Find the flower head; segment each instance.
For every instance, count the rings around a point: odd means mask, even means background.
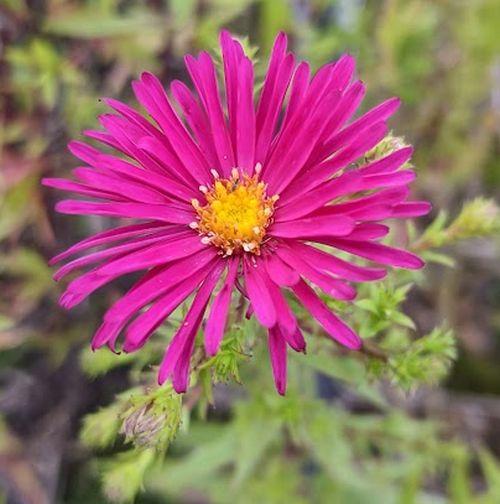
[[[214,62],[206,52],[185,59],[195,92],[179,81],[172,81],[168,95],[157,77],[145,72],[133,85],[135,95],[154,122],[122,103],[109,98],[105,101],[115,112],[99,117],[103,130],[86,132],[87,136],[117,151],[113,156],[82,142],[70,142],[69,149],[86,164],[74,170],[75,180],[45,179],[44,184],[91,198],[58,202],[57,209],[66,214],[89,214],[134,219],[141,222],[110,229],[79,242],[53,259],[55,263],[97,246],[102,248],[66,263],[55,274],[56,280],[77,269],[89,268],[69,284],[60,301],[66,309],[76,305],[100,287],[129,272],[144,271],[144,276],[109,308],[93,340],[93,349],[106,345],[114,350],[118,337],[124,332],[123,350],[135,352],[183,301],[195,294],[186,316],[169,345],[159,371],[160,384],[170,377],[177,392],[187,390],[190,360],[198,328],[203,327],[206,352],[214,356],[221,345],[233,293],[237,289],[249,302],[249,312],[267,329],[272,368],[278,392],[286,392],[286,347],[302,352],[307,344],[284,294],[289,290],[333,339],[351,349],[360,349],[361,339],[321,301],[315,287],[336,299],[352,300],[356,293],[350,282],[374,281],[386,275],[383,266],[420,268],[423,261],[409,252],[380,243],[390,229],[380,221],[423,215],[430,209],[426,202],[408,201],[408,185],[414,178],[414,172],[403,168],[413,150],[404,146],[353,169],[353,165],[387,135],[386,121],[399,106],[398,99],[390,99],[352,121],[365,92],[364,84],[354,79],[354,59],[347,55],[323,67],[311,78],[309,65],[287,52],[286,35],[280,34],[276,39],[260,96],[254,105],[254,69],[239,43],[226,32],[220,34],[224,72],[224,92],[220,92]],[[361,266],[338,256],[338,250],[368,260],[380,266]]]
[[[261,244],[266,235],[266,231],[270,224],[274,211],[274,205],[279,196],[268,197],[266,193],[266,184],[258,179],[260,169],[252,176],[241,174],[237,168],[233,168],[231,178],[221,180],[216,171],[213,185],[210,189],[202,185],[201,190],[205,196],[206,204],[202,207],[196,198],[191,202],[198,215],[198,220],[191,223],[190,228],[199,230],[205,242],[219,247],[226,257],[242,251],[259,254]]]

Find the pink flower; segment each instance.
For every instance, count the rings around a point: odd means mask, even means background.
[[[355,61],[348,54],[320,69],[312,79],[307,62],[297,63],[294,54],[288,53],[286,35],[277,36],[260,96],[254,106],[254,68],[241,45],[226,32],[220,33],[224,71],[224,101],[219,90],[214,62],[206,52],[185,59],[196,93],[177,80],[171,83],[169,97],[157,77],[145,72],[132,86],[136,96],[155,123],[144,118],[140,113],[115,99],[104,100],[115,112],[100,116],[103,131],[86,131],[86,135],[118,151],[118,156],[107,154],[83,142],[70,142],[69,149],[85,165],[72,170],[76,180],[44,179],[45,185],[87,196],[92,199],[59,201],[57,211],[68,214],[93,214],[145,221],[112,229],[83,240],[51,260],[55,263],[96,246],[103,248],[66,263],[54,274],[57,280],[77,269],[91,267],[70,283],[59,301],[66,309],[75,306],[100,287],[127,273],[143,270],[146,274],[108,310],[92,341],[93,349],[106,345],[113,349],[120,334],[124,332],[124,351],[137,351],[181,303],[195,293],[187,315],[168,347],[160,367],[159,383],[171,378],[176,391],[184,393],[188,384],[190,359],[196,335],[205,318],[204,339],[207,355],[218,353],[235,288],[249,301],[249,311],[268,331],[268,343],[277,391],[283,395],[286,388],[286,347],[303,352],[307,344],[283,291],[290,291],[334,340],[351,349],[360,349],[361,339],[323,303],[311,284],[338,300],[353,300],[357,291],[348,283],[379,280],[387,273],[384,268],[360,266],[337,256],[339,250],[385,266],[420,268],[424,263],[414,254],[379,243],[390,229],[379,221],[419,216],[430,211],[427,202],[408,202],[408,184],[416,177],[412,170],[400,169],[413,153],[409,146],[353,170],[350,166],[387,135],[386,121],[398,107],[399,99],[389,99],[347,125],[366,93],[362,81],[353,80]]]

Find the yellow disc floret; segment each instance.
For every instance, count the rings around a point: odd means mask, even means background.
[[[203,236],[202,240],[222,249],[227,256],[236,252],[243,251],[258,254],[274,211],[274,205],[278,196],[266,197],[266,184],[258,180],[259,172],[252,176],[240,175],[237,169],[233,169],[230,179],[221,179],[217,177],[211,189],[201,185],[200,190],[205,194],[206,204],[202,206],[198,200],[193,200],[192,203],[198,215],[198,221],[191,224],[193,228],[198,230]]]

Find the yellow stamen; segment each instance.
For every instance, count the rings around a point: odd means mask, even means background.
[[[207,203],[203,205],[196,200],[192,202],[199,219],[197,229],[201,235],[204,243],[210,243],[222,249],[227,256],[240,251],[250,252],[258,255],[260,251],[260,246],[264,238],[274,212],[274,206],[279,196],[267,197],[266,192],[266,185],[258,180],[259,174],[257,173],[251,177],[247,175],[241,175],[237,169],[233,169],[229,179],[215,179],[213,186],[203,191]]]

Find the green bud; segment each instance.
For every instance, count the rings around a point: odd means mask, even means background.
[[[137,447],[150,447],[160,451],[165,451],[175,436],[181,423],[182,405],[182,396],[178,394],[169,386],[165,386],[147,390],[145,394],[132,396],[129,401],[128,407],[121,416],[122,421],[120,433],[124,435],[126,442],[132,443]]]
[[[394,136],[391,131],[388,135],[373,148],[365,154],[365,163],[369,163],[375,161],[384,157],[392,153],[410,145],[406,143],[404,137]],[[413,166],[410,162],[406,162],[401,168],[407,169]]]
[[[162,428],[166,420],[166,413],[155,413],[152,409],[152,402],[132,411],[129,415],[124,418],[120,431],[120,433],[124,435],[127,442],[132,442],[138,446],[151,446]]]
[[[497,204],[491,199],[481,197],[475,199],[466,203],[458,216],[449,227],[447,231],[448,235],[456,239],[463,239],[486,236],[494,233],[500,231],[500,210]]]

